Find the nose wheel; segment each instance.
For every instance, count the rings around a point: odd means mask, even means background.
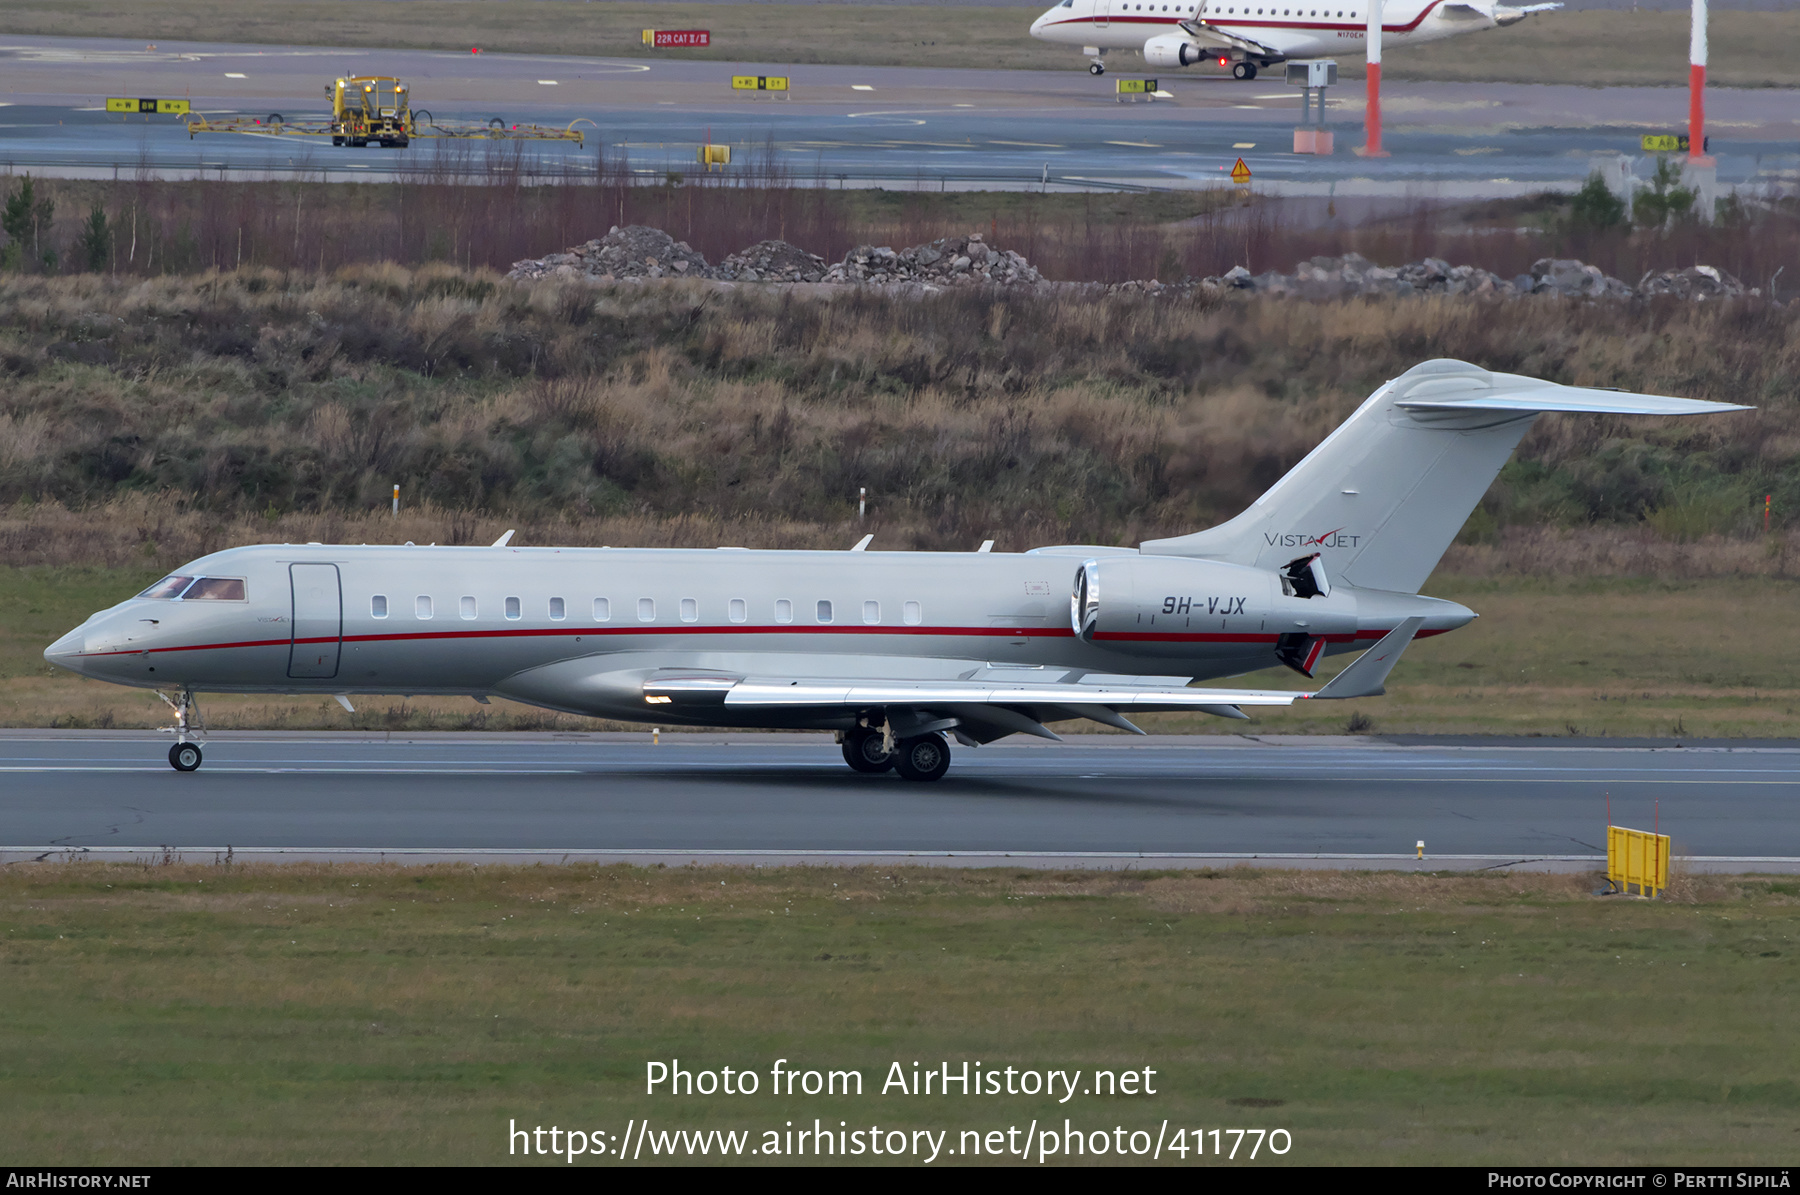
[[[1095,58],[1090,64],[1088,68],[1091,75],[1100,76],[1104,74],[1105,70],[1105,64],[1101,61]]]
[[[175,718],[175,726],[159,728],[165,732],[175,734],[176,741],[169,751],[169,762],[174,769],[181,772],[193,772],[201,766],[203,755],[201,747],[187,738],[190,732],[190,714],[198,726],[199,733],[204,734],[206,725],[192,690],[184,688],[172,697],[158,690],[157,695],[171,708]]]

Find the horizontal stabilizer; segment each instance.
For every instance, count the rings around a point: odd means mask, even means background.
[[[1545,384],[1511,391],[1485,392],[1464,397],[1455,395],[1408,397],[1397,402],[1395,406],[1407,410],[1446,412],[1465,411],[1490,411],[1524,413],[1576,413],[1668,416],[1717,413],[1755,409],[1749,406],[1686,398],[1638,394],[1606,389],[1583,388]]]
[[[1317,692],[1309,695],[1312,699],[1343,699],[1384,695],[1385,680],[1425,621],[1421,615],[1406,619],[1365,652]]]

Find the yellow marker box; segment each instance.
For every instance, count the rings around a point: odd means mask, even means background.
[[[1145,94],[1153,95],[1159,90],[1158,81],[1154,79],[1117,79],[1116,84],[1116,94],[1127,95]]]
[[[642,43],[646,45],[653,45],[654,41],[655,29],[644,29],[642,32]]]
[[[789,77],[773,76],[732,76],[732,86],[733,90],[758,91],[774,91],[785,92],[789,90]]]
[[[1682,135],[1643,135],[1641,139],[1642,151],[1655,153],[1666,152],[1683,152],[1689,148],[1689,138]]]

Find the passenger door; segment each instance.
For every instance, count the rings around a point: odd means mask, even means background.
[[[293,606],[289,677],[321,679],[335,677],[339,667],[342,627],[342,603],[339,573],[336,564],[290,564],[290,576]]]

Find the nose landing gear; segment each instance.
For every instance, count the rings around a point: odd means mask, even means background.
[[[205,734],[204,719],[191,689],[183,689],[172,698],[159,690],[156,694],[174,711],[175,726],[158,728],[163,732],[175,734],[176,741],[169,751],[169,762],[174,769],[181,772],[193,772],[201,766],[203,755],[200,745],[189,741],[189,713],[193,715],[198,724],[198,734]]]
[[[1105,71],[1105,64],[1097,58],[1090,63],[1088,68],[1090,73],[1095,76],[1103,75]]]

